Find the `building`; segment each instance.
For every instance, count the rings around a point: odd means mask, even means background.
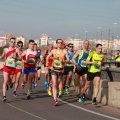
[[[21,41],[23,42],[23,47],[25,44],[25,38],[22,36],[18,37],[16,37],[16,42]]]
[[[0,36],[0,47],[2,47],[6,45],[6,37],[4,36]]]
[[[50,38],[52,37],[50,37],[46,34],[42,34],[40,38],[41,44],[39,45],[43,46],[43,45],[47,46],[48,45],[48,41],[53,39]]]

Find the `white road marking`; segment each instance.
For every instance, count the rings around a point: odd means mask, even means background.
[[[86,109],[82,107],[72,104],[68,102],[64,101],[60,99],[57,99],[60,101],[68,105],[81,110],[94,114],[100,116],[110,119],[115,120],[120,120],[120,119],[113,117],[103,114],[96,112],[95,112],[91,110]]]
[[[14,106],[9,103],[6,103],[7,105],[11,107],[24,113],[32,116],[41,120],[48,120],[41,117],[38,116],[26,111]],[[2,102],[2,98],[0,96],[0,98]],[[3,90],[0,90],[0,94],[2,91]]]

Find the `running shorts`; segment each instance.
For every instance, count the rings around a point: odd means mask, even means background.
[[[68,72],[73,72],[74,68],[74,66],[65,66],[64,69],[63,75],[68,75],[70,73]]]
[[[23,71],[24,74],[35,73],[36,71],[36,69],[34,68],[24,68]]]
[[[10,75],[14,75],[15,73],[15,68],[12,68],[5,66],[3,67],[3,71],[9,73]]]
[[[87,75],[87,81],[91,81],[95,78],[93,77],[100,77],[101,76],[101,72],[98,72],[94,73],[88,72]]]
[[[88,68],[83,68],[80,70],[79,71],[76,67],[75,72],[76,73],[81,76],[83,76],[85,74],[87,74],[88,70]]]
[[[61,72],[57,72],[53,70],[51,70],[51,75],[53,75],[57,76],[57,78],[61,80],[63,75],[63,73]]]

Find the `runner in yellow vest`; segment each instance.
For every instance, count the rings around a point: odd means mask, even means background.
[[[95,87],[94,92],[94,96],[92,104],[96,105],[97,103],[96,98],[98,94],[100,82],[101,70],[101,69],[105,69],[105,68],[102,64],[102,63],[104,60],[104,56],[102,52],[102,46],[101,44],[97,44],[96,47],[96,51],[91,52],[87,59],[87,60],[83,63],[88,64],[90,65],[88,70],[87,77],[87,81],[83,90],[83,93],[81,98],[81,102],[84,102],[85,100],[85,93],[89,87],[92,82],[93,78],[94,79]]]

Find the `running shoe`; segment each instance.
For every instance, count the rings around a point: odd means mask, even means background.
[[[15,97],[17,97],[17,95],[15,91],[13,93],[14,98]]]
[[[73,79],[71,83],[73,87],[74,86],[75,86],[74,80]]]
[[[27,100],[31,98],[30,94],[27,94]]]
[[[85,102],[85,99],[84,98],[78,98],[78,102],[83,102],[81,103]]]
[[[54,105],[57,106],[58,105],[58,101],[56,100],[54,100]]]
[[[7,99],[6,96],[3,96],[2,102],[3,101],[4,103]]]
[[[68,87],[65,88],[65,93],[68,94],[70,94],[70,91]]]
[[[23,89],[24,89],[25,85],[23,84],[21,84],[20,88]]]
[[[62,91],[59,91],[58,96],[60,99],[62,96]]]
[[[11,83],[10,86],[10,88],[12,88],[14,84],[15,83]]]
[[[52,96],[52,88],[50,86],[48,90],[48,95],[51,96]]]
[[[48,83],[45,79],[45,81],[44,84],[45,88]]]
[[[36,88],[35,87],[34,81],[32,84],[32,89]]]
[[[62,90],[62,95],[65,95],[65,89]]]
[[[46,82],[45,80],[44,85],[46,88],[47,90],[49,87],[49,85],[47,81]]]
[[[92,104],[95,105],[97,105],[97,103],[96,99],[93,99],[93,100]]]

